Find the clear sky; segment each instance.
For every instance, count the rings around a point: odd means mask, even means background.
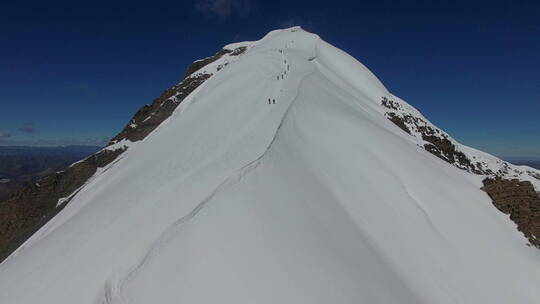
[[[536,1],[306,1],[213,0],[181,1],[137,1],[1,1],[0,13],[0,145],[35,145],[102,144],[121,130],[135,111],[178,81],[191,61],[211,55],[230,42],[260,39],[267,31],[298,24],[352,55],[371,69],[391,91],[419,109],[429,119],[461,142],[502,157],[540,158],[540,4]]]

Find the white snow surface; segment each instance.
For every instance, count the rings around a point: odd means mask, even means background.
[[[251,46],[247,53],[205,82],[182,103],[174,113],[145,139],[132,146],[114,162],[95,175],[48,224],[0,266],[0,303],[51,303],[60,304],[109,303],[405,303],[539,303],[540,297],[540,251],[526,246],[527,241],[507,216],[498,211],[481,188],[481,177],[456,168],[423,150],[405,133],[381,114],[380,98],[390,93],[364,65],[314,35],[297,28],[272,32]]]

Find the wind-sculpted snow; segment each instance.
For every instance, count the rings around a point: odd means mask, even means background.
[[[456,168],[419,147],[417,140],[386,119],[380,100],[389,93],[375,76],[353,58],[299,28],[271,32],[261,40],[232,47],[250,46],[241,57],[233,59],[186,97],[171,116],[142,141],[132,145],[113,166],[93,178],[47,226],[46,232],[0,266],[0,303],[302,303],[536,303],[540,295],[540,257],[537,250],[526,246],[527,241],[514,227],[509,219],[492,206],[489,198],[481,189],[481,177]]]

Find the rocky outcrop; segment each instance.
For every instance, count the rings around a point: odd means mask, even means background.
[[[445,136],[439,137],[431,135],[427,135],[423,134],[422,139],[430,143],[424,145],[425,150],[446,161],[452,164],[459,164],[461,168],[463,168],[473,173],[482,174],[481,170],[475,167],[475,166],[467,157],[463,152],[457,150],[455,145]]]
[[[72,165],[64,171],[58,172],[45,177],[19,191],[10,198],[0,203],[0,262],[4,259],[35,232],[60,211],[68,203],[70,198],[87,182],[97,170],[110,164],[126,150],[121,146],[114,149],[105,149],[83,160]],[[109,142],[109,146],[124,140],[135,142],[143,139],[154,130],[157,126],[171,115],[176,108],[185,98],[205,81],[213,75],[209,72],[196,72],[225,55],[238,56],[246,51],[247,47],[243,46],[232,50],[224,49],[212,56],[195,62],[189,66],[183,80],[171,88],[166,90],[150,104],[139,109],[122,131]]]
[[[411,132],[407,126],[404,119],[403,118],[398,116],[394,113],[391,112],[386,114],[387,118],[404,131],[410,135],[411,135]]]
[[[521,175],[527,175],[538,179],[540,173],[533,169],[529,170],[522,168],[518,168],[508,163],[493,157],[489,160],[484,156],[467,153],[461,150],[458,143],[443,131],[432,124],[423,117],[420,113],[410,106],[385,96],[381,97],[381,106],[385,108],[384,115],[397,126],[412,136],[421,139],[423,143],[421,145],[424,149],[441,159],[461,169],[475,174],[496,176],[503,177],[518,177]]]
[[[540,195],[535,190],[532,184],[527,181],[520,181],[516,179],[487,178],[482,181],[484,185],[482,188],[490,197],[494,205],[502,212],[509,215],[511,220],[517,225],[517,229],[522,232],[532,245],[540,249]]]
[[[475,164],[462,152],[458,150],[454,143],[449,138],[449,136],[437,128],[433,126],[421,117],[408,112],[400,103],[392,99],[383,96],[381,100],[381,105],[387,109],[385,116],[392,122],[410,135],[419,137],[426,142],[423,146],[425,150],[461,169],[477,174],[484,174],[481,164]]]

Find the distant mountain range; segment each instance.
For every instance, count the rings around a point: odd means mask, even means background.
[[[101,147],[93,146],[72,146],[50,147],[9,146],[0,146],[0,201],[5,200],[10,194],[14,192],[26,183],[28,183],[47,175],[63,169],[72,163],[98,151]]]

